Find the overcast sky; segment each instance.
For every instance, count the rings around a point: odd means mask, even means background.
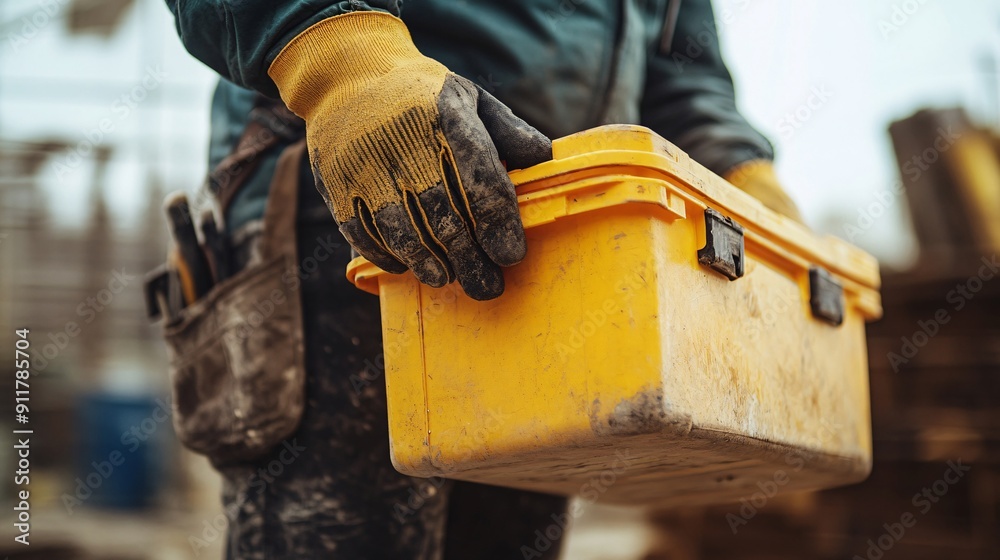
[[[741,110],[778,146],[778,172],[814,228],[844,236],[844,225],[856,221],[858,209],[872,203],[876,191],[890,189],[897,177],[886,125],[924,106],[964,106],[979,120],[997,123],[996,77],[985,72],[985,57],[1000,55],[1000,0],[842,0],[838,2],[806,2],[791,0],[715,0],[724,52],[735,78]],[[37,30],[19,25],[3,29],[8,35],[0,45],[0,137],[7,140],[80,139],[98,137],[116,148],[109,185],[114,211],[124,228],[134,223],[145,196],[141,188],[152,173],[162,177],[167,189],[195,189],[204,175],[209,100],[214,81],[211,72],[184,53],[162,0],[138,0],[119,33],[109,39],[66,36],[60,20],[47,21],[37,0],[3,0],[0,4],[0,22],[24,15],[42,23]],[[47,166],[45,183],[60,218],[70,227],[82,221],[90,166],[65,156]],[[854,242],[891,262],[902,263],[914,249],[902,204],[893,204],[890,211]]]

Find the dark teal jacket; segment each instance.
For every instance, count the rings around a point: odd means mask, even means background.
[[[167,0],[186,48],[233,84],[222,81],[213,106],[213,160],[232,146],[243,127],[253,94],[236,85],[276,97],[278,92],[266,72],[272,60],[288,41],[317,21],[353,10],[383,10],[400,16],[407,25],[419,50],[488,90],[520,116],[552,139],[609,122],[644,124],[677,145],[719,175],[747,160],[773,157],[770,143],[750,126],[736,110],[732,80],[721,58],[711,0],[407,0],[404,12],[401,0],[335,1],[325,0]],[[258,215],[266,194],[266,180],[258,179],[232,211],[238,214]],[[266,164],[257,175],[268,174]],[[676,17],[668,16],[677,7]]]

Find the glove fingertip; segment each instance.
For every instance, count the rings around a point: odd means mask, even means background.
[[[407,266],[394,257],[383,248],[368,234],[360,220],[356,217],[348,220],[340,225],[340,230],[344,237],[359,254],[383,270],[395,274],[400,274],[408,270]]]
[[[525,258],[527,251],[527,246],[525,234],[519,216],[515,214],[511,218],[494,220],[489,225],[483,226],[478,238],[483,249],[493,262],[504,267],[508,267],[518,264]]]

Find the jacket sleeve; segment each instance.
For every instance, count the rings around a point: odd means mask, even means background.
[[[168,7],[175,17],[177,29],[183,44],[190,53],[227,79],[241,86],[256,90],[271,97],[278,98],[278,90],[267,74],[268,67],[286,43],[310,26],[324,19],[352,11],[367,10],[379,10],[400,16],[401,0],[167,0]]]
[[[719,175],[724,175],[736,165],[751,160],[773,160],[773,150],[769,141],[752,127],[737,111],[732,79],[721,57],[713,10],[709,0],[671,0],[670,3],[681,2],[675,26],[665,25],[660,42],[652,46],[653,51],[648,58],[646,83],[641,108],[641,122],[681,148],[697,161]]]

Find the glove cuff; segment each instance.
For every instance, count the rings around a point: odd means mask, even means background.
[[[277,86],[284,102],[297,115],[307,120],[314,109],[332,94],[341,100],[348,100],[360,94],[376,79],[401,66],[426,59],[416,48],[404,23],[399,18],[382,12],[364,11],[339,15],[318,22],[291,40],[280,52],[269,67],[268,74]]]
[[[726,180],[741,190],[753,196],[769,208],[801,223],[803,220],[795,204],[782,187],[778,180],[771,160],[757,159],[738,164],[723,175]]]
[[[778,186],[778,181],[771,161],[763,159],[756,159],[737,164],[725,173],[724,178],[730,183],[744,191],[751,181],[761,181],[773,184]]]

